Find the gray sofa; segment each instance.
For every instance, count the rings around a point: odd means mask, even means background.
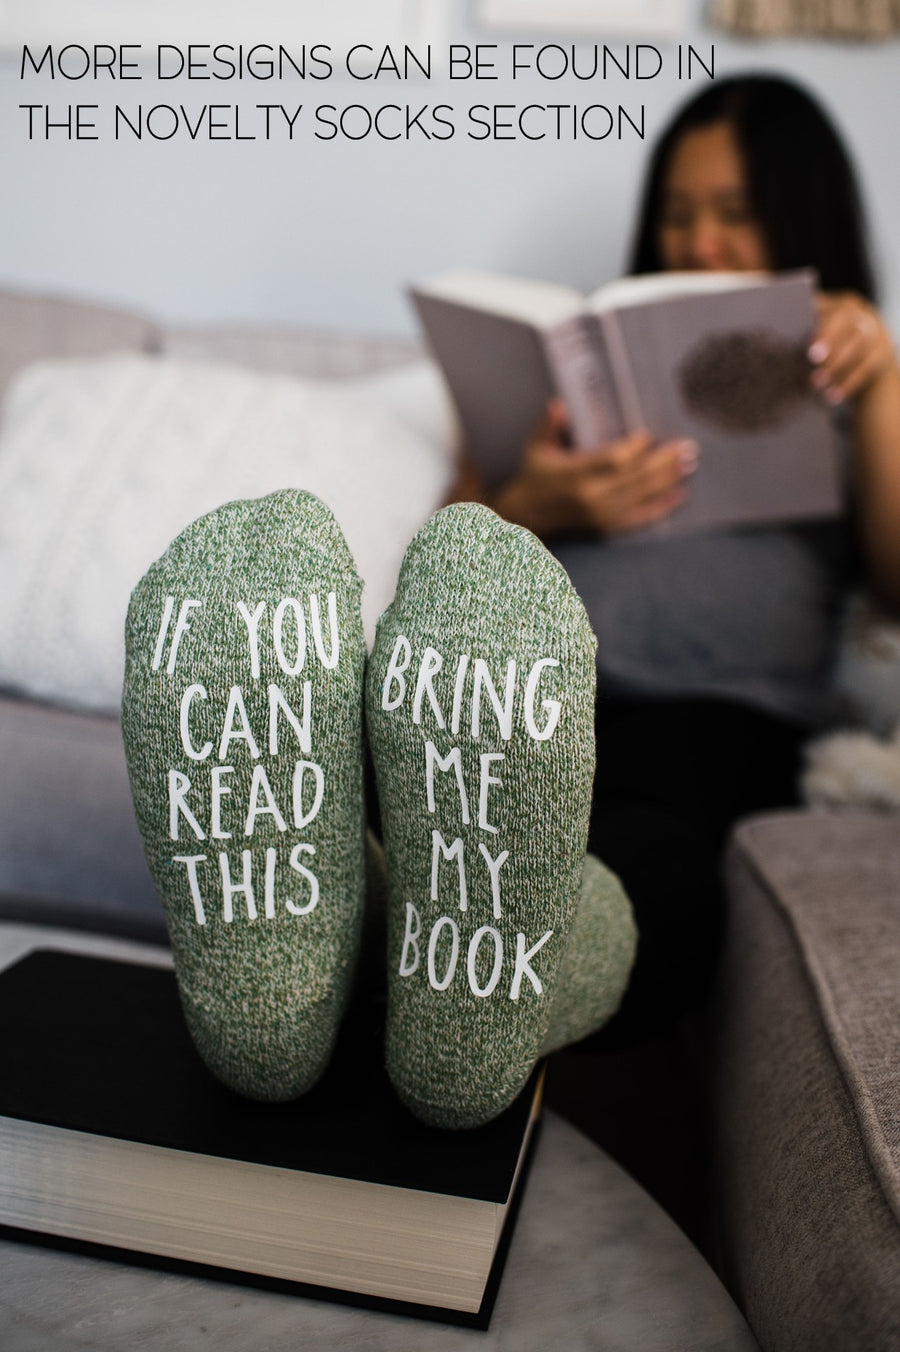
[[[900,816],[795,812],[756,818],[740,824],[732,840],[729,861],[729,935],[714,1012],[714,1070],[715,1198],[722,1274],[766,1352],[882,1352],[900,1348]]]
[[[765,1351],[887,1352],[900,1344],[900,818],[799,812],[747,821],[734,836],[730,859],[730,937],[713,1014],[715,1191],[721,1269]],[[0,917],[60,923],[165,941],[165,929],[133,819],[117,719],[56,707],[9,692],[0,693]],[[409,343],[236,327],[172,331],[135,316],[71,302],[0,292],[0,386],[26,363],[45,357],[80,357],[123,349],[215,358],[297,375],[349,375],[402,363],[415,352]]]

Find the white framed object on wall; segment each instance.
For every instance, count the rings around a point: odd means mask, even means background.
[[[597,34],[626,34],[639,36],[676,37],[684,31],[687,15],[687,0],[557,0],[551,5],[545,0],[476,0],[475,9],[477,20],[486,27],[513,29],[529,28]]]
[[[419,48],[446,38],[446,0],[325,0],[192,0],[130,0],[126,7],[121,0],[0,0],[0,51],[53,45],[138,44],[150,51],[159,44],[212,45],[219,43],[266,43],[296,47],[329,44],[338,52],[358,43],[405,44]]]

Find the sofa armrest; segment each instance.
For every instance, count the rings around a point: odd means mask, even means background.
[[[799,812],[753,819],[738,827],[729,857],[730,929],[717,1005],[716,1104],[716,1193],[723,1273],[766,1352],[826,1348],[831,1352],[887,1352],[900,1346],[900,843],[897,819],[871,815],[835,816]]]

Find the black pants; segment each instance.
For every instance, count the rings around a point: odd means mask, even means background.
[[[588,848],[620,877],[633,904],[640,936],[634,973],[619,1012],[599,1037],[605,1041],[628,1042],[663,1029],[703,1000],[720,946],[724,908],[721,866],[725,842],[733,822],[747,813],[796,804],[801,745],[810,730],[757,710],[726,701],[690,699],[649,701],[599,700],[596,713],[597,758]],[[366,753],[366,798],[369,826],[380,837],[380,817],[371,759]]]
[[[713,970],[721,939],[724,908],[721,859],[731,826],[744,814],[796,804],[801,745],[809,729],[755,709],[727,701],[694,699],[650,701],[599,700],[596,715],[597,759],[588,848],[620,877],[632,901],[640,935],[637,962],[623,1005],[608,1029],[614,1040],[635,1038],[658,1030],[701,1001]]]

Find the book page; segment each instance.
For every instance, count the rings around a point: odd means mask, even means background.
[[[596,314],[611,310],[656,302],[680,296],[701,295],[758,286],[772,280],[771,274],[761,273],[709,272],[666,272],[623,277],[601,287],[587,298],[586,307]]]
[[[582,296],[572,288],[528,279],[477,271],[455,271],[410,287],[413,294],[435,296],[474,308],[522,320],[543,328],[564,320],[581,309],[584,303]]]

